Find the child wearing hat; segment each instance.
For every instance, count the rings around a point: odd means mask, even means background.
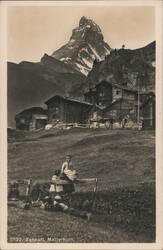
[[[62,193],[63,191],[63,185],[61,184],[56,184],[58,180],[59,182],[60,178],[60,172],[61,174],[60,170],[56,170],[54,173],[54,175],[52,177],[52,182],[50,186],[49,192],[51,196],[53,196],[57,193]]]

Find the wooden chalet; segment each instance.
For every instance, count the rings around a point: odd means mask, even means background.
[[[72,99],[57,95],[44,102],[47,106],[48,112],[48,121],[49,123],[62,122],[66,124],[71,123],[76,123],[83,124],[88,123],[90,115],[91,110],[93,106],[91,103],[86,102]]]
[[[96,86],[94,90],[90,89],[84,96],[85,96],[85,100],[91,103],[98,104],[96,105],[107,107],[117,100],[121,99],[128,100],[134,103],[137,98],[137,91],[127,87],[127,86],[120,85],[106,81],[103,81],[96,85]]]
[[[36,130],[42,128],[44,128],[46,126],[48,117],[47,116],[47,111],[43,109],[40,107],[33,107],[28,109],[27,109],[19,113],[15,116],[16,125],[16,129],[23,130],[27,130],[31,131],[32,130]]]

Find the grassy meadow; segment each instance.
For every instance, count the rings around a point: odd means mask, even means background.
[[[25,210],[18,208],[17,204],[10,204],[8,211],[8,238],[9,242],[30,242],[30,238],[37,242],[71,242],[75,243],[110,242],[155,242],[155,136],[154,131],[118,130],[96,129],[97,130],[75,128],[68,130],[55,130],[32,132],[28,132],[8,130],[8,180],[30,178],[34,181],[50,181],[55,169],[60,169],[66,154],[71,154],[73,157],[74,168],[78,171],[79,178],[98,178],[98,188],[95,198],[93,195],[93,186],[89,185],[81,186],[76,184],[76,192],[72,196],[70,205],[78,209],[83,209],[92,213],[92,219],[88,221],[81,218],[60,212],[45,211],[38,208],[32,208],[29,210]],[[92,201],[93,206],[84,206],[84,200]]]

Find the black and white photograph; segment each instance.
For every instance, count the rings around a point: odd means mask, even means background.
[[[162,82],[157,54],[159,54],[161,29],[158,25],[159,8],[162,8],[161,1],[126,1],[105,2],[95,1],[71,1],[51,1],[50,4],[21,1],[11,3],[6,6],[6,118],[7,122],[6,131],[7,138],[6,183],[6,243],[15,249],[22,245],[22,249],[36,243],[42,247],[46,242],[51,246],[76,243],[83,243],[85,248],[89,247],[88,243],[115,243],[145,243],[154,244],[158,243],[157,236],[159,222],[157,214],[157,181],[161,175],[159,171],[160,160],[157,152],[160,146],[158,133],[162,121],[158,122],[158,108],[162,113],[159,86]]]

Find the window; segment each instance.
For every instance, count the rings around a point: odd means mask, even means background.
[[[119,95],[120,94],[120,90],[116,90],[116,94]]]
[[[25,124],[25,119],[23,118],[21,118],[20,121],[22,124]]]

